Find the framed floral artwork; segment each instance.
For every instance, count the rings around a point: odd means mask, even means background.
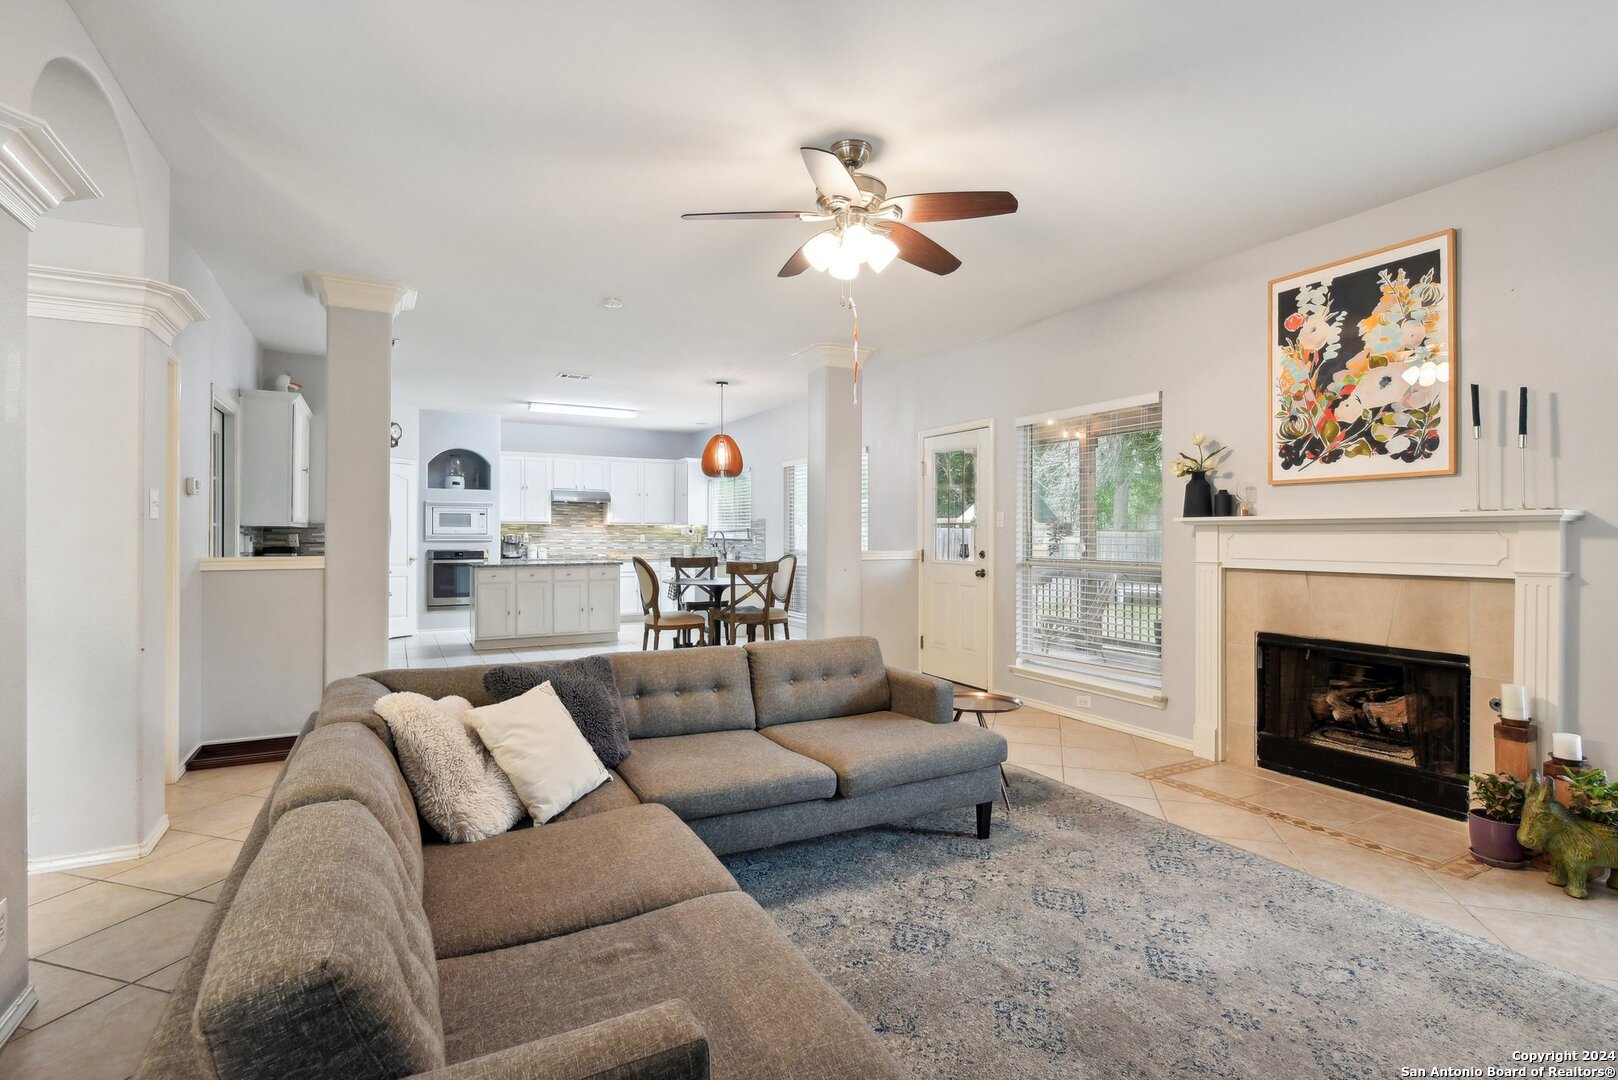
[[[1270,281],[1269,312],[1270,390],[1270,482],[1274,484],[1400,478],[1453,474],[1456,470],[1455,230],[1450,229]]]

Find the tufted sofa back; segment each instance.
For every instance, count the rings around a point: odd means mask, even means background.
[[[750,685],[748,661],[743,649],[732,647],[708,647],[666,651],[609,653],[609,658],[626,718],[631,740],[730,730],[749,730],[755,727],[754,696]]]
[[[846,637],[820,640],[749,643],[745,648],[750,669],[754,705],[758,727],[881,711],[891,708],[891,693],[879,643],[872,637]]]

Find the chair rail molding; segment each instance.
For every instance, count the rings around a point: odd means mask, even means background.
[[[308,272],[303,275],[305,291],[318,299],[325,308],[340,308],[383,313],[396,317],[400,312],[414,309],[417,299],[417,291],[410,286],[395,282],[327,272]]]
[[[152,333],[170,347],[179,333],[192,323],[208,319],[208,315],[186,289],[154,279],[54,267],[29,266],[27,316],[79,322],[140,327]]]
[[[63,202],[102,197],[102,192],[43,120],[0,105],[0,206],[32,232],[42,216]]]
[[[1548,730],[1555,730],[1570,665],[1566,652],[1566,591],[1570,574],[1567,550],[1567,529],[1586,515],[1577,509],[1530,509],[1357,516],[1238,517],[1178,519],[1194,528],[1196,694],[1193,739],[1196,755],[1218,761],[1224,757],[1225,631],[1224,571],[1232,569],[1359,575],[1511,580],[1515,595],[1513,637],[1514,679],[1532,688],[1536,716]]]

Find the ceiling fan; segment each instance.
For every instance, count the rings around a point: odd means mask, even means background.
[[[810,238],[784,264],[777,276],[790,278],[811,267],[844,281],[855,278],[862,264],[879,273],[896,257],[939,275],[949,274],[962,265],[957,257],[913,228],[909,224],[993,216],[1016,212],[1019,203],[1009,191],[940,192],[888,197],[886,185],[876,177],[859,171],[870,159],[873,147],[863,139],[842,139],[828,149],[801,147],[802,158],[816,188],[816,210],[696,213],[682,215],[683,220],[789,220],[831,222],[830,227]]]

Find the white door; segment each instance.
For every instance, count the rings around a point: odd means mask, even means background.
[[[671,524],[676,521],[675,494],[676,461],[648,461],[643,463],[642,476],[643,503],[641,520],[647,524]]]
[[[417,478],[417,463],[412,461],[393,460],[390,467],[389,510],[389,637],[394,638],[412,635],[416,632],[417,590],[417,531],[413,526],[416,519],[415,498]]]
[[[608,466],[607,489],[611,496],[610,521],[615,524],[637,524],[643,522],[642,509],[642,466],[640,462],[629,460],[612,460]]]
[[[525,517],[524,486],[525,460],[521,455],[504,453],[500,457],[499,492],[499,516],[502,523],[529,522],[529,518]]]
[[[525,461],[523,471],[523,487],[521,505],[522,521],[537,524],[549,523],[551,519],[552,462],[550,458],[528,457]]]
[[[921,587],[921,669],[928,673],[980,689],[989,686],[989,617],[993,609],[992,552],[992,467],[987,427],[925,438],[923,445],[924,488]]]
[[[581,577],[565,578],[558,576],[552,587],[552,634],[582,634],[587,628],[587,581]]]

